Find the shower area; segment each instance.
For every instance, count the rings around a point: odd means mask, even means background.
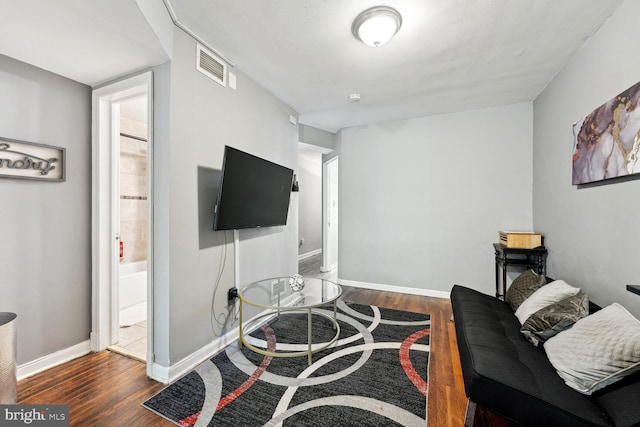
[[[111,350],[142,361],[146,361],[147,339],[147,231],[148,227],[147,180],[148,153],[147,134],[147,96],[141,96],[120,103],[120,114],[119,197],[119,214],[120,230],[118,302],[119,322],[118,341],[109,347]]]

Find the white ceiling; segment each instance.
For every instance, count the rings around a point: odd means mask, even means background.
[[[155,65],[163,63],[169,60],[156,35],[150,27],[135,0],[0,0],[2,23],[0,27],[0,53],[91,86]]]
[[[620,0],[250,0],[170,0],[179,20],[235,62],[241,70],[299,112],[299,122],[334,132],[344,127],[368,123],[531,101],[540,93],[571,56],[620,4]],[[393,7],[401,13],[403,20],[401,29],[389,43],[378,48],[371,48],[356,40],[351,33],[352,20],[363,10],[381,4]],[[362,102],[350,105],[347,98],[353,92],[362,93]]]
[[[562,68],[572,54],[595,32],[623,0],[384,0],[169,0],[179,21],[236,63],[236,67],[299,112],[299,122],[333,132],[347,126],[532,101]],[[10,56],[92,86],[169,59],[138,6],[139,0],[0,0],[3,24],[0,28],[0,53]],[[403,15],[402,28],[388,44],[372,49],[357,41],[351,34],[351,22],[360,11],[381,4],[394,7]],[[349,104],[347,96],[354,92],[362,93],[362,102]]]

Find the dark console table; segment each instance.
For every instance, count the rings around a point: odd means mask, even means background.
[[[496,297],[503,299],[506,294],[507,266],[517,266],[533,268],[539,274],[544,274],[546,269],[546,261],[547,251],[545,247],[541,246],[531,249],[508,248],[498,243],[494,243],[495,255],[496,291]]]

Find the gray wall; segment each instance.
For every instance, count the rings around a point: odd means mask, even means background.
[[[333,150],[335,147],[334,134],[327,131],[302,124],[299,124],[298,129],[298,141],[307,144],[322,148],[328,150]]]
[[[91,328],[91,231],[90,227],[91,187],[91,92],[89,87],[1,55],[0,57],[0,137],[53,145],[66,148],[66,181],[61,183],[24,180],[0,179],[0,227],[2,239],[0,246],[0,310],[18,313],[18,365],[31,361],[88,340]]]
[[[296,172],[300,188],[298,195],[299,203],[299,240],[304,242],[299,245],[298,251],[300,255],[322,249],[322,154],[317,152],[307,151],[300,151],[299,156],[299,165]]]
[[[196,43],[181,31],[175,30],[172,61],[171,68],[169,145],[168,150],[168,170],[155,172],[168,174],[169,206],[169,326],[170,330],[168,360],[163,360],[164,349],[158,349],[157,363],[171,365],[207,345],[217,336],[228,330],[212,323],[210,315],[213,297],[216,314],[225,311],[227,290],[233,286],[233,243],[224,243],[224,232],[215,232],[220,244],[199,249],[197,178],[199,166],[221,170],[225,143],[293,169],[297,167],[297,127],[290,124],[288,120],[290,115],[298,114],[236,69],[230,69],[237,77],[237,90],[221,86],[195,70]],[[292,197],[287,226],[239,231],[239,285],[260,279],[288,274],[297,271],[297,199]],[[224,256],[227,261],[218,291],[214,297],[214,286]],[[227,233],[227,242],[233,242],[233,231]],[[162,283],[159,292],[164,292],[168,283]]]
[[[583,287],[594,301],[603,306],[617,300],[635,314],[640,316],[640,297],[625,291],[625,284],[640,284],[640,242],[638,238],[640,230],[640,181],[620,182],[586,188],[578,188],[572,185],[572,123],[640,80],[640,45],[636,41],[637,18],[640,14],[640,2],[626,0],[603,26],[569,62],[534,103],[534,163],[533,210],[535,227],[546,235],[546,244],[549,250],[548,271],[551,276],[563,279],[574,285]]]
[[[532,105],[528,103],[343,129],[336,138],[339,152],[339,275],[341,279],[430,290],[449,291],[454,283],[464,284],[488,293],[495,293],[493,242],[497,241],[498,230],[527,230],[532,228]]]
[[[167,367],[205,346],[232,327],[230,322],[225,328],[212,321],[210,315],[215,283],[222,261],[225,266],[215,298],[215,313],[225,312],[227,289],[234,286],[234,249],[232,232],[215,234],[216,244],[201,250],[199,246],[197,167],[221,169],[224,145],[228,144],[292,168],[297,169],[297,128],[287,121],[295,112],[236,69],[238,91],[222,87],[195,71],[195,42],[177,29],[174,36],[174,61],[154,68],[154,294],[154,355],[156,363]],[[63,183],[44,183],[20,180],[1,180],[0,197],[8,202],[0,205],[0,216],[5,244],[0,245],[1,286],[0,311],[18,312],[19,344],[18,364],[22,364],[88,340],[91,327],[91,88],[2,56],[0,60],[0,110],[0,136],[67,147],[67,181]],[[292,197],[287,227],[240,231],[238,283],[243,284],[262,278],[290,274],[297,271],[297,197]]]

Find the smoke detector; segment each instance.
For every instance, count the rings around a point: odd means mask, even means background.
[[[362,98],[361,94],[357,93],[351,93],[348,98],[349,102],[354,103],[360,102],[361,98]]]

